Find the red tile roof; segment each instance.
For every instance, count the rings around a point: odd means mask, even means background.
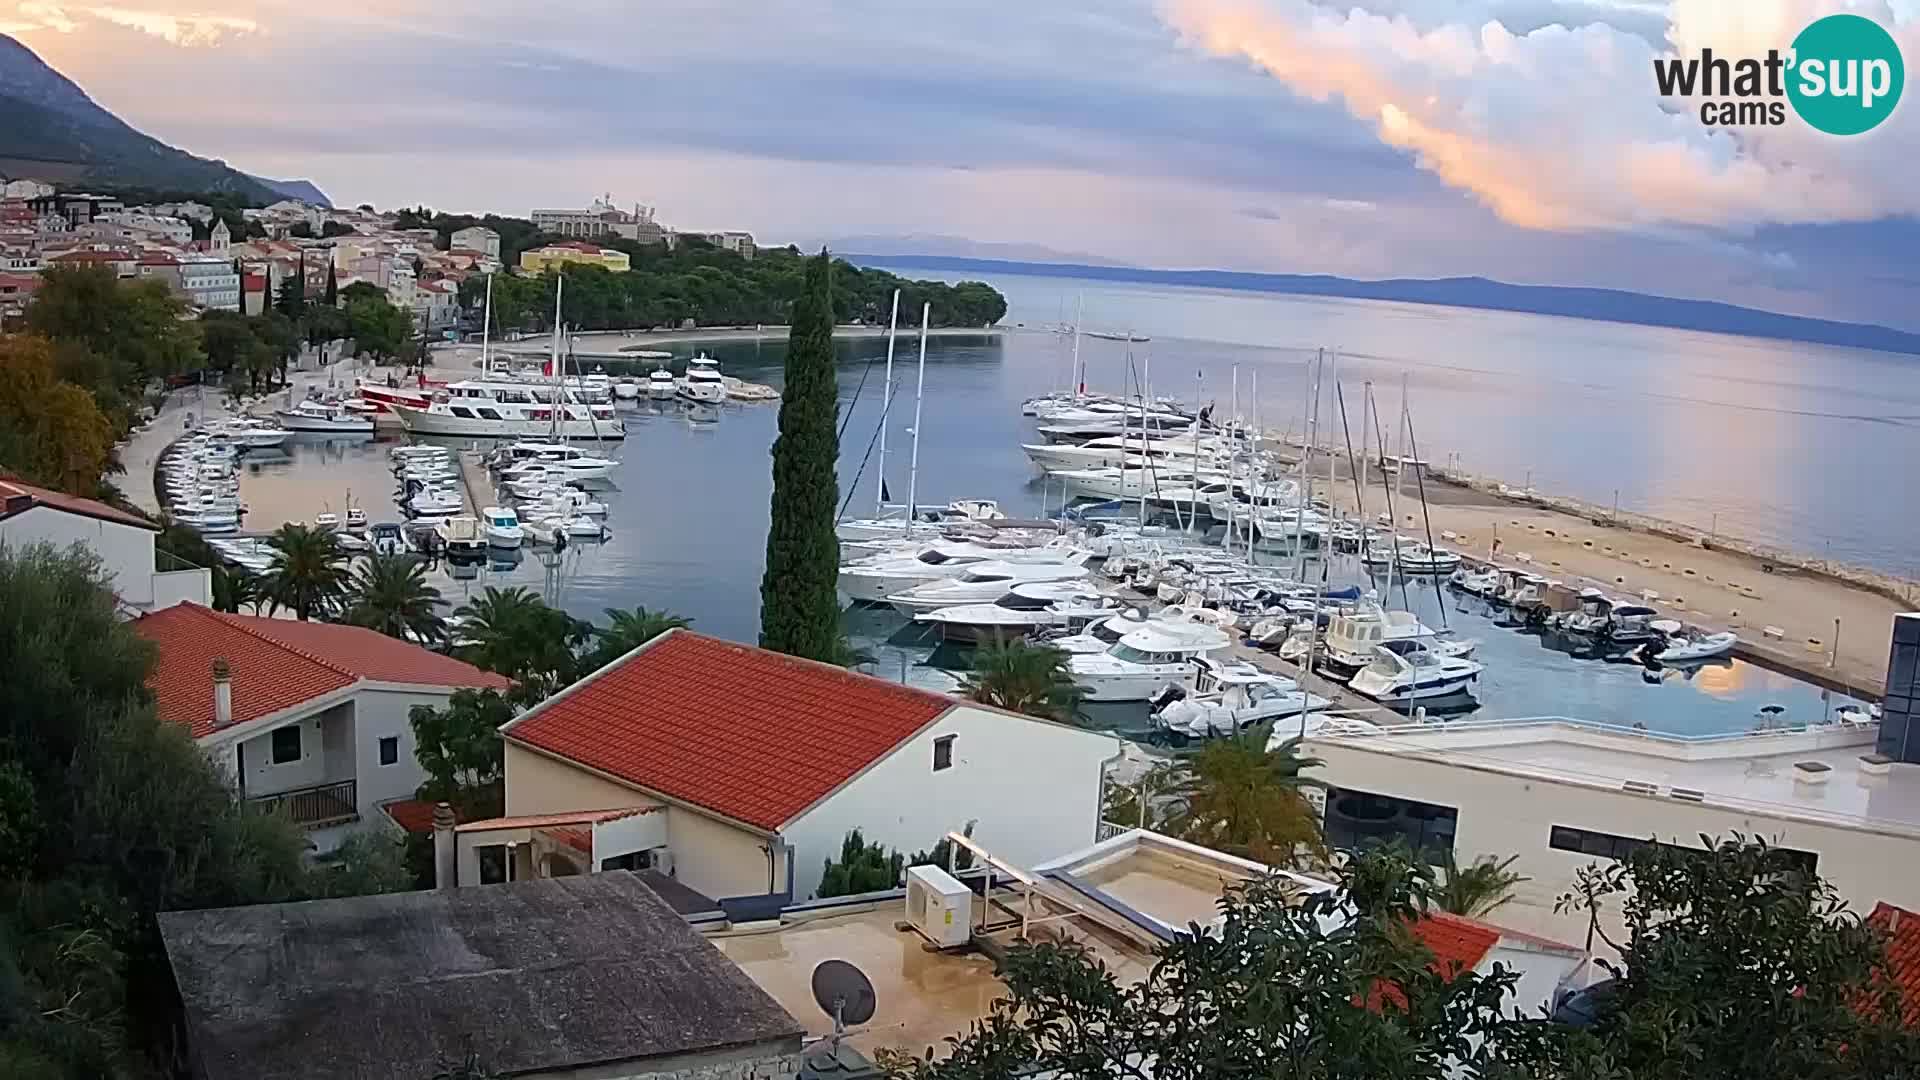
[[[159,528],[156,524],[129,512],[99,501],[75,496],[9,479],[0,479],[0,520],[39,506],[43,506],[71,513],[158,532]]]
[[[502,729],[507,738],[618,778],[639,787],[768,831],[778,829],[954,706],[951,698],[817,663],[676,629]]]
[[[659,811],[661,807],[649,806],[504,817],[478,820],[459,824],[455,830],[459,832],[485,832],[537,828],[546,829],[558,826],[590,826]]]
[[[196,739],[213,732],[212,661],[225,658],[231,669],[234,724],[248,722],[364,680],[448,688],[507,688],[509,680],[457,660],[361,627],[227,614],[186,602],[143,617],[132,623],[137,633],[158,645],[158,657],[147,684],[156,696],[160,718],[187,726]]]
[[[1449,977],[1474,970],[1501,939],[1503,933],[1495,928],[1450,914],[1436,913],[1426,915],[1411,925],[1412,934],[1436,957],[1431,966],[1435,971]]]
[[[1882,901],[1877,904],[1866,921],[1886,934],[1886,949],[1889,974],[1902,993],[1901,1014],[1907,1025],[1920,1025],[1920,914]]]
[[[381,803],[381,808],[397,825],[410,834],[431,834],[433,830],[433,816],[435,805],[432,801],[414,799],[403,799]]]

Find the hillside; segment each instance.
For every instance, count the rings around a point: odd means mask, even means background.
[[[1514,284],[1481,278],[1359,280],[1326,275],[1273,274],[1208,270],[1162,270],[1146,268],[902,255],[848,255],[860,265],[913,267],[971,274],[994,272],[1304,295],[1395,301],[1579,318],[1649,326],[1920,354],[1920,334],[1874,324],[1852,323],[1772,312],[1720,302],[1686,299],[1612,289]]]
[[[0,176],[41,179],[68,185],[90,183],[171,190],[225,193],[265,202],[281,198],[283,189],[315,188],[303,181],[264,181],[229,167],[226,163],[189,154],[138,131],[92,101],[80,87],[44,63],[34,52],[12,37],[0,33],[0,129]]]

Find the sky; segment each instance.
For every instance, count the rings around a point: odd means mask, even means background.
[[[1764,53],[1819,15],[1847,9],[1878,19],[1920,63],[1920,0],[971,0],[646,0],[291,2],[272,0],[92,4],[0,0],[0,32],[12,33],[123,119],[167,142],[260,175],[314,180],[337,202],[526,214],[531,208],[581,206],[597,195],[656,207],[661,221],[686,230],[748,229],[767,241],[965,254],[958,237],[1028,256],[1088,257],[1138,265],[1393,277],[1480,275],[1518,282],[1628,288],[1920,329],[1920,183],[1920,102],[1906,102],[1869,135],[1831,138],[1797,123],[1726,131],[1662,104],[1651,76],[1656,55]]]

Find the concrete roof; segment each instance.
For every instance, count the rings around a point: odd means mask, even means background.
[[[187,1015],[191,1048],[205,1080],[421,1080],[472,1055],[498,1075],[567,1070],[773,1042],[795,1052],[803,1026],[632,874],[614,872],[471,888],[161,914],[159,924]]]

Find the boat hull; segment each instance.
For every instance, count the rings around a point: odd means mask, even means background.
[[[544,438],[553,434],[554,426],[552,420],[491,420],[480,418],[466,418],[396,405],[392,409],[407,432],[414,434],[463,438],[517,439]],[[570,440],[622,440],[625,436],[624,423],[616,419],[578,420],[570,419],[560,422],[560,436]],[[367,430],[372,431],[370,421]]]
[[[332,419],[307,416],[284,411],[275,411],[276,421],[283,430],[290,432],[336,434],[363,434],[370,435],[374,433],[374,421],[367,417],[343,417]]]

